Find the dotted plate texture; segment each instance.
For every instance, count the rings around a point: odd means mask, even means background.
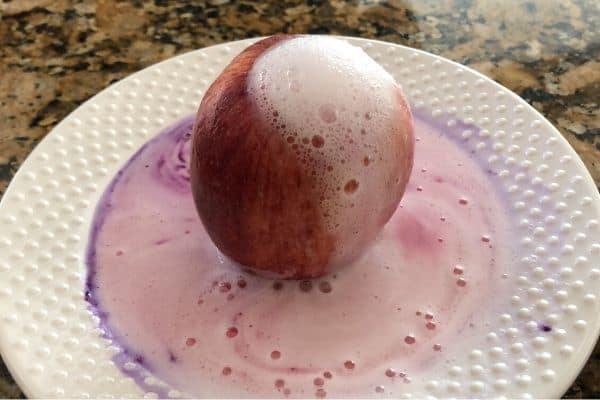
[[[491,323],[454,358],[439,361],[423,378],[406,387],[405,397],[482,397],[543,398],[560,396],[572,382],[592,350],[600,329],[599,289],[600,285],[600,198],[592,180],[580,159],[556,129],[524,101],[493,81],[461,65],[424,52],[384,42],[344,38],[363,49],[390,72],[404,88],[414,107],[430,110],[434,116],[448,113],[480,127],[479,139],[467,142],[497,170],[514,209],[514,225],[519,233],[519,246],[511,280],[511,294],[500,314],[490,316]],[[28,397],[152,397],[155,393],[145,393],[110,360],[119,349],[101,336],[97,319],[88,310],[83,295],[85,273],[84,254],[95,204],[114,174],[143,143],[177,120],[195,112],[206,88],[233,56],[256,40],[244,40],[198,50],[151,66],[105,89],[68,116],[40,143],[15,176],[0,205],[0,350],[12,374]],[[554,328],[549,332],[539,332],[539,316]]]

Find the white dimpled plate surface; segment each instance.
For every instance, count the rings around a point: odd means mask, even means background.
[[[383,42],[345,38],[363,48],[401,83],[413,106],[431,110],[433,116],[449,113],[482,129],[477,133],[462,131],[462,137],[480,135],[482,140],[471,140],[471,150],[485,154],[488,162],[499,173],[514,210],[515,224],[520,233],[518,255],[519,273],[509,277],[513,290],[506,307],[480,337],[465,344],[463,356],[441,361],[425,378],[412,383],[403,397],[555,397],[561,395],[575,378],[592,349],[600,329],[600,198],[593,182],[580,159],[551,124],[516,95],[474,71],[431,54]],[[152,397],[119,371],[110,358],[119,350],[101,336],[97,319],[88,311],[83,294],[85,275],[84,254],[95,204],[113,175],[141,145],[158,132],[183,117],[194,113],[207,87],[227,63],[254,40],[245,40],[198,50],[149,67],[102,91],[62,121],[37,147],[18,172],[0,204],[0,348],[2,356],[20,386],[29,397]],[[541,334],[534,313],[553,326],[552,332]]]

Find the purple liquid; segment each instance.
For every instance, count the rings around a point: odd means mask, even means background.
[[[196,396],[321,397],[389,395],[399,395],[410,381],[403,370],[413,377],[442,361],[443,354],[460,338],[468,335],[468,326],[479,310],[484,309],[503,272],[495,265],[506,265],[509,253],[496,243],[508,243],[508,214],[494,185],[494,179],[461,145],[453,131],[476,128],[459,123],[450,129],[417,113],[414,124],[418,135],[414,171],[402,203],[375,243],[358,261],[321,279],[296,282],[270,281],[244,272],[218,252],[209,239],[196,214],[189,187],[188,159],[191,119],[184,120],[147,143],[116,176],[98,205],[89,245],[86,299],[100,318],[106,334],[124,349],[113,360],[120,366],[135,360],[141,368],[127,372],[145,389],[165,397],[170,387]],[[168,387],[155,387],[145,379],[150,374],[166,382]]]

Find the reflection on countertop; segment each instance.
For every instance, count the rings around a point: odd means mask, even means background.
[[[371,1],[239,1],[217,0],[202,2],[132,0],[127,2],[107,0],[73,2],[68,0],[5,0],[0,7],[0,197],[19,166],[38,142],[64,117],[84,101],[110,84],[146,66],[187,51],[232,40],[281,33],[336,34],[378,39],[422,49],[469,66],[494,79],[523,97],[555,125],[583,159],[596,184],[600,184],[600,108],[598,104],[600,87],[600,8],[595,0],[526,0],[497,2],[484,0]],[[572,398],[592,398],[600,396],[600,348],[597,347],[587,365],[565,396]],[[19,397],[23,395],[0,361],[0,397]]]

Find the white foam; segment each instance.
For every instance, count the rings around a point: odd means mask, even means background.
[[[284,141],[296,151],[300,160],[306,160],[308,172],[316,177],[317,193],[323,195],[321,203],[328,228],[341,238],[348,248],[355,247],[381,228],[381,212],[397,195],[390,187],[398,179],[398,156],[396,135],[404,129],[397,97],[399,88],[391,75],[359,48],[337,39],[319,36],[302,36],[276,44],[257,59],[249,75],[248,90],[260,110],[279,131]],[[340,248],[342,258],[345,250]]]

